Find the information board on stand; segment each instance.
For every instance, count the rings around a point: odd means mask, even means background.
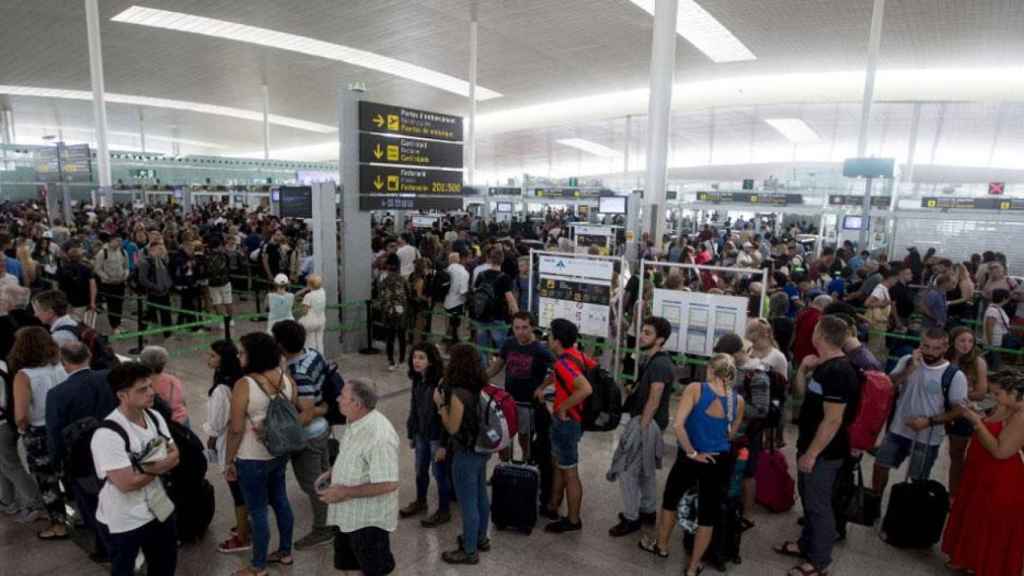
[[[728,333],[746,334],[748,298],[742,297],[664,289],[654,289],[652,313],[667,319],[672,327],[672,333],[664,348],[683,354],[696,355],[708,357],[712,355],[715,342],[721,336]]]
[[[552,320],[559,318],[568,319],[577,325],[581,334],[606,338],[609,334],[611,292],[615,261],[561,256],[540,255],[538,291],[539,299],[538,321],[541,328],[548,328]]]
[[[385,104],[361,101],[359,105],[359,204],[362,211],[387,209],[404,210],[458,210],[462,208],[463,184],[463,121],[461,117]]]
[[[575,252],[578,254],[588,254],[592,246],[596,246],[600,255],[606,256],[610,254],[614,240],[615,230],[614,228],[602,226],[578,225],[573,225],[573,229],[575,244]]]

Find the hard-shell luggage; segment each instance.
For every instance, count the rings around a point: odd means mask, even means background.
[[[742,536],[742,505],[741,500],[733,498],[725,498],[722,504],[722,511],[715,525],[710,544],[704,554],[703,561],[709,566],[720,572],[725,572],[729,563],[740,564],[742,560],[740,552]],[[695,534],[684,533],[684,546],[688,552],[693,550]]]
[[[767,428],[765,434],[769,447],[764,450],[760,456],[755,474],[756,484],[756,502],[771,511],[777,513],[785,512],[791,509],[795,503],[795,481],[790,473],[786,459],[783,453],[774,447],[775,431],[771,428]]]
[[[911,471],[914,461],[913,453],[919,449],[928,450],[928,444],[919,444],[915,439],[905,481],[892,487],[887,509],[883,520],[881,537],[886,543],[899,548],[928,548],[940,541],[950,507],[949,495],[946,489],[940,482],[926,478],[911,478]],[[923,465],[925,457],[919,459]]]
[[[531,533],[537,522],[540,484],[540,473],[536,465],[529,464],[529,454],[525,454],[523,461],[512,460],[506,463],[500,463],[495,466],[491,479],[491,519],[497,530],[513,529],[527,534]],[[530,430],[532,435],[534,428],[533,410],[531,405],[530,416]],[[517,441],[513,439],[510,444],[514,456]]]

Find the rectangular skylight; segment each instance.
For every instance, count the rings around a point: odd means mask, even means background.
[[[816,142],[820,140],[819,136],[804,120],[793,118],[772,118],[764,120],[794,144],[800,144]]]
[[[692,44],[716,63],[721,63],[756,60],[756,56],[734,35],[694,0],[678,0],[677,33]],[[629,0],[653,16],[655,12],[655,0]]]
[[[587,140],[578,138],[558,139],[557,143],[584,151],[597,156],[607,158],[614,158],[621,157],[622,153],[600,144]]]
[[[133,6],[112,17],[112,21],[185,32],[265,46],[333,60],[390,74],[467,97],[470,89],[469,82],[452,76],[403,61],[362,50],[298,35],[216,19],[169,11]],[[501,93],[478,86],[475,98],[480,101],[501,97]]]

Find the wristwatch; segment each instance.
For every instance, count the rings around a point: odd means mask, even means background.
[[[687,457],[691,459],[695,459],[699,454],[699,452],[695,450],[694,451],[687,453]]]

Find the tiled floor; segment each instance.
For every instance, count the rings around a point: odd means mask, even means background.
[[[402,521],[391,539],[398,564],[397,574],[410,575],[486,574],[492,576],[527,574],[618,576],[627,574],[682,575],[683,553],[680,538],[673,541],[672,556],[665,561],[638,550],[636,537],[611,539],[606,530],[615,523],[620,504],[618,487],[604,480],[616,440],[616,433],[589,433],[583,439],[581,472],[584,482],[583,532],[555,537],[537,530],[530,536],[493,531],[493,550],[483,554],[480,565],[473,567],[452,567],[440,562],[440,552],[452,548],[460,527],[457,520],[439,529],[422,529],[417,521]],[[22,526],[0,518],[0,576],[29,576],[59,574],[90,576],[109,572],[89,561],[83,551],[71,542],[40,542],[34,534],[45,525]],[[871,575],[919,576],[946,573],[940,551],[906,552],[882,544],[874,530],[851,525],[848,540],[836,547],[832,574],[838,576]],[[731,575],[783,575],[794,563],[771,552],[771,545],[796,536],[799,505],[788,513],[775,515],[760,510],[754,518],[758,526],[745,534],[742,546],[743,563],[729,568]],[[224,576],[243,566],[246,556],[218,554],[216,544],[233,524],[229,493],[217,467],[211,467],[210,478],[216,489],[218,511],[209,533],[201,543],[181,548],[177,574]],[[366,376],[376,381],[384,398],[380,406],[404,438],[404,421],[409,405],[408,382],[401,371],[387,372],[383,356],[346,355],[337,359],[346,376]],[[196,428],[205,420],[205,401],[211,375],[201,351],[176,357],[169,369],[187,384],[189,414]],[[330,545],[313,550],[296,553],[296,564],[290,568],[272,567],[271,574],[334,575]],[[308,502],[289,473],[289,489],[296,518],[296,539],[308,532],[311,520]],[[414,498],[413,453],[407,449],[401,459],[401,502]],[[947,460],[944,452],[935,474],[945,479]],[[175,342],[174,349],[184,350],[191,346],[187,337]],[[659,490],[668,471],[668,466],[659,475]]]

